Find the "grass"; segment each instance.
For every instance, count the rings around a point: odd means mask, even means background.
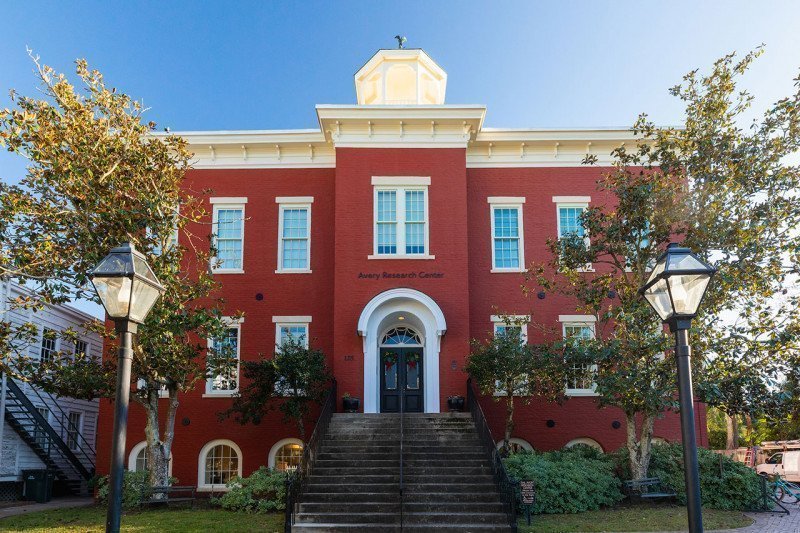
[[[236,513],[219,509],[165,509],[127,513],[123,514],[121,532],[168,532],[172,533],[189,532],[239,533],[257,531],[268,533],[283,531],[283,514],[256,515]],[[0,519],[0,531],[23,531],[31,533],[47,532],[64,533],[104,532],[106,508],[99,506],[46,511]]]
[[[530,528],[524,519],[520,521],[520,533],[610,532],[678,531],[687,529],[687,521],[686,508],[672,505],[645,506],[641,505],[628,505],[605,510],[563,515],[533,515]],[[703,509],[704,529],[731,529],[749,526],[753,521],[740,512]]]

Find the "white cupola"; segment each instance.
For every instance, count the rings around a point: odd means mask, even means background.
[[[444,105],[447,79],[447,73],[421,49],[381,49],[354,75],[358,105]]]

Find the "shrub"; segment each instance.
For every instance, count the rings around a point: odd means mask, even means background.
[[[148,471],[138,471],[136,472],[124,471],[122,503],[124,509],[131,509],[141,506],[143,502],[149,499],[153,495],[150,489],[149,476]],[[101,476],[96,479],[97,495],[99,503],[104,504],[107,502],[110,488],[109,485],[109,476]]]
[[[711,508],[727,510],[748,510],[760,496],[760,482],[754,470],[725,456],[713,452],[704,448],[698,448],[698,459],[700,475],[702,506]],[[654,446],[648,476],[661,478],[662,482],[677,493],[678,501],[685,504],[686,500],[683,465],[683,447],[679,444]]]
[[[263,466],[247,477],[236,477],[227,484],[230,490],[220,498],[214,499],[216,503],[229,510],[256,513],[266,513],[285,509],[285,490],[286,474],[273,469],[269,469]]]
[[[532,512],[549,514],[564,513],[575,513],[598,509],[604,506],[611,506],[621,501],[623,496],[620,490],[620,481],[614,474],[615,465],[612,458],[588,446],[576,446],[570,449],[543,453],[522,453],[509,456],[505,462],[511,476],[519,480],[531,480],[535,481],[536,497]]]

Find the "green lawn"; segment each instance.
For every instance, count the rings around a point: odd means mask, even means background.
[[[646,506],[632,505],[618,507],[611,509],[567,515],[533,515],[531,528],[527,526],[525,520],[520,521],[520,533],[608,532],[678,531],[687,529],[686,507],[661,505],[655,506]],[[752,524],[752,520],[739,512],[704,509],[703,513],[705,530],[745,527]]]
[[[195,532],[234,533],[258,531],[268,533],[283,531],[283,514],[255,515],[236,513],[218,509],[164,509],[125,513],[122,518],[122,532]],[[0,519],[0,531],[10,531],[74,533],[104,532],[106,507],[85,507],[81,508],[47,511]]]

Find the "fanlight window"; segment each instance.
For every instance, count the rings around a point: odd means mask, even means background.
[[[383,337],[381,344],[384,345],[413,345],[418,346],[422,344],[420,337],[413,329],[405,327],[399,327],[389,330]]]

